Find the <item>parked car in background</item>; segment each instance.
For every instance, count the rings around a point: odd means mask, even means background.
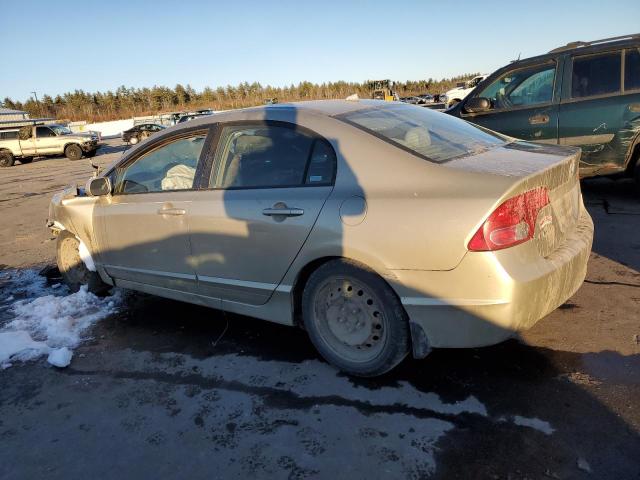
[[[124,142],[134,145],[147,138],[153,134],[165,129],[166,127],[156,124],[141,124],[133,127],[132,128],[122,132],[121,137]]]
[[[441,101],[444,101],[447,107],[448,108],[455,105],[464,99],[470,93],[474,90],[476,86],[480,84],[488,75],[479,75],[446,92],[443,99],[441,94]]]
[[[93,157],[99,146],[99,138],[97,134],[92,132],[82,133],[73,133],[67,126],[57,124],[33,125],[24,126],[19,129],[0,131],[0,167],[12,167],[17,159],[23,164],[30,163],[36,157],[45,156],[64,155],[71,160],[77,160],[83,157]]]
[[[289,325],[304,325],[314,345],[330,363],[350,374],[373,377],[392,369],[411,351],[417,359],[426,356],[432,347],[473,347],[497,343],[532,325],[573,295],[584,280],[594,227],[583,204],[576,172],[580,149],[523,143],[423,107],[375,100],[327,101],[267,106],[221,113],[167,129],[125,153],[118,163],[88,183],[86,191],[70,188],[52,198],[48,224],[58,235],[57,261],[64,279],[74,290],[87,283],[92,290],[116,285]]]
[[[458,105],[446,112],[450,114],[499,132],[524,140],[581,147],[582,151],[580,173],[582,177],[617,174],[632,176],[640,183],[640,168],[637,163],[640,156],[640,34],[588,42],[574,42],[543,55],[511,63],[495,72]]]
[[[176,123],[178,124],[186,122],[193,120],[197,118],[201,118],[201,117],[213,115],[213,111],[212,113],[206,113],[188,114],[181,116],[177,122]]]

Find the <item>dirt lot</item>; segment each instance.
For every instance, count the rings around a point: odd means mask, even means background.
[[[320,359],[302,331],[167,300],[135,294],[127,297],[122,308],[93,327],[92,340],[79,347],[69,368],[55,369],[42,360],[14,365],[0,373],[0,478],[268,478],[640,478],[640,201],[631,182],[600,180],[583,182],[585,200],[596,224],[596,237],[586,282],[575,296],[517,340],[484,349],[436,351],[424,361],[406,360],[398,369],[380,379],[355,380],[337,373]],[[0,270],[39,268],[53,261],[55,245],[44,225],[50,195],[71,182],[82,182],[93,172],[86,159],[74,163],[60,157],[0,170]],[[10,302],[23,288],[15,285],[0,294],[0,326],[11,317]],[[95,159],[102,164],[115,160],[123,148],[111,140]]]

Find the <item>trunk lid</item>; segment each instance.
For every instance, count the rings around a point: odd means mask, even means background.
[[[533,241],[541,257],[546,257],[559,247],[576,226],[580,215],[581,195],[578,174],[578,164],[580,156],[580,149],[524,142],[513,142],[502,147],[476,155],[453,160],[447,163],[447,167],[478,173],[484,173],[513,178],[513,182],[500,199],[496,207],[506,200],[521,193],[541,187],[548,188],[549,204],[540,211],[536,223]]]

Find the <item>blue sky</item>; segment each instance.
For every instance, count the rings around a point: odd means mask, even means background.
[[[161,1],[44,1],[2,1],[0,39],[3,50],[0,71],[0,97],[24,101],[34,92],[53,95],[76,89],[88,91],[114,89],[121,85],[138,87],[160,85],[190,84],[195,88],[214,87],[246,81],[281,86],[305,80],[316,82],[341,80],[358,81],[375,78],[390,78],[396,80],[439,78],[469,72],[490,72],[518,56],[529,57],[574,40],[590,40],[640,31],[640,0],[607,1],[571,0],[513,2],[483,0],[358,2],[325,0],[317,2],[249,0],[231,2]]]

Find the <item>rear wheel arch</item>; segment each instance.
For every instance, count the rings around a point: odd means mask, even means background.
[[[638,133],[634,139],[628,151],[629,152],[626,159],[626,165],[625,172],[627,176],[634,177],[635,174],[637,174],[636,168],[640,163],[640,133]]]
[[[319,268],[326,263],[336,260],[342,260],[351,264],[361,269],[372,272],[382,279],[389,287],[393,292],[396,297],[400,298],[393,286],[389,283],[383,274],[375,268],[360,260],[348,257],[335,255],[326,255],[328,256],[319,257],[309,262],[301,268],[294,282],[292,290],[292,301],[294,325],[303,328],[302,315],[302,298],[305,287],[311,275]]]

